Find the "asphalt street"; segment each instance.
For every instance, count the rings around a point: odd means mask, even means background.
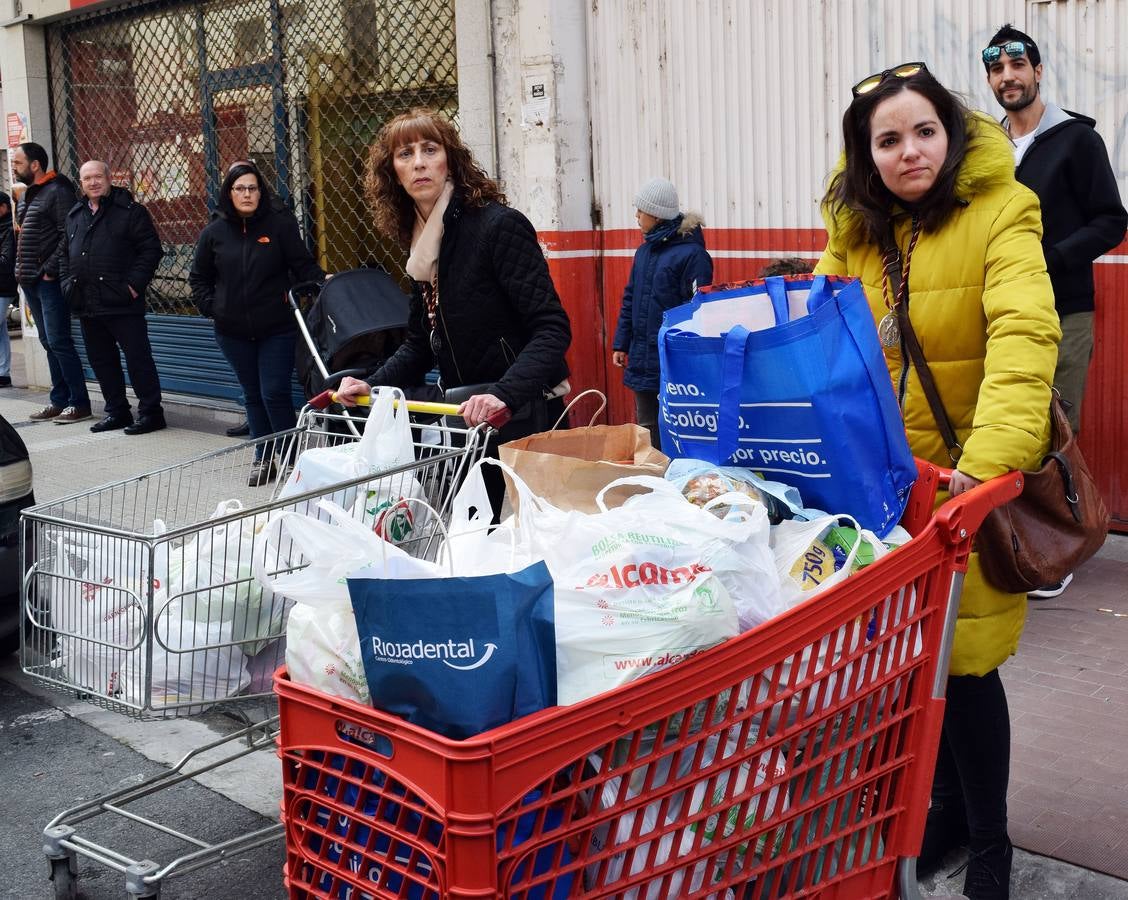
[[[0,678],[0,768],[5,782],[6,814],[0,817],[0,847],[4,847],[0,869],[0,897],[16,900],[54,896],[41,836],[45,825],[58,814],[118,788],[137,784],[165,768],[101,731],[46,703],[41,699]],[[189,779],[128,808],[206,841],[218,841],[233,833],[246,833],[271,825],[271,821]],[[161,895],[164,900],[213,900],[217,898],[285,898],[281,875],[283,852],[280,840],[269,845],[240,853],[215,866],[167,881]],[[85,825],[84,836],[138,859],[171,860],[191,848],[173,839],[105,813]],[[120,900],[124,895],[124,876],[105,867],[79,862],[78,897],[88,900]]]

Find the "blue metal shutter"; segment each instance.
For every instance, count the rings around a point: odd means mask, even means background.
[[[241,390],[233,371],[216,344],[212,322],[204,317],[148,314],[146,320],[162,391],[193,396],[241,401]],[[82,360],[87,380],[97,381],[86,357],[84,343],[78,319],[72,320],[72,332]],[[295,408],[304,404],[304,395],[295,378],[293,385]],[[122,360],[123,370],[128,384],[128,373]]]

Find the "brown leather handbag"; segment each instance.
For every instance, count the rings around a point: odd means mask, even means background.
[[[1051,444],[1039,470],[1023,471],[1024,485],[1021,496],[991,512],[981,525],[974,544],[985,579],[996,588],[1012,593],[1024,593],[1060,582],[1102,548],[1110,523],[1108,511],[1077,443],[1058,393],[1054,391],[1050,402]],[[902,344],[918,373],[927,400],[953,462],[957,462],[961,449],[908,316],[906,296],[896,309]],[[899,253],[895,270],[888,266],[889,278],[900,278]]]
[[[1065,410],[1055,391],[1050,408],[1052,437],[1049,453],[1044,457],[1042,467],[1034,472],[1024,472],[1024,490],[1017,499],[993,511],[981,525],[975,544],[985,578],[996,587],[1015,593],[1026,592],[1060,582],[1099,550],[1105,541],[1109,526],[1109,514],[1070,427]]]

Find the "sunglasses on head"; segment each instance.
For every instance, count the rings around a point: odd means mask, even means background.
[[[1004,50],[1011,59],[1017,59],[1023,56],[1026,52],[1026,46],[1024,42],[1019,40],[1014,40],[1001,45],[995,45],[985,48],[982,52],[982,59],[985,64],[991,64],[999,60]]]
[[[908,78],[923,72],[927,72],[924,62],[912,62],[900,65],[869,76],[860,81],[852,87],[852,94],[856,98],[871,92],[889,77]]]

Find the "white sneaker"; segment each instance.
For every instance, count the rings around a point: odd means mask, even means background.
[[[1028,598],[1035,599],[1049,599],[1058,597],[1062,594],[1073,580],[1073,574],[1067,574],[1063,580],[1055,584],[1047,586],[1028,592]]]

